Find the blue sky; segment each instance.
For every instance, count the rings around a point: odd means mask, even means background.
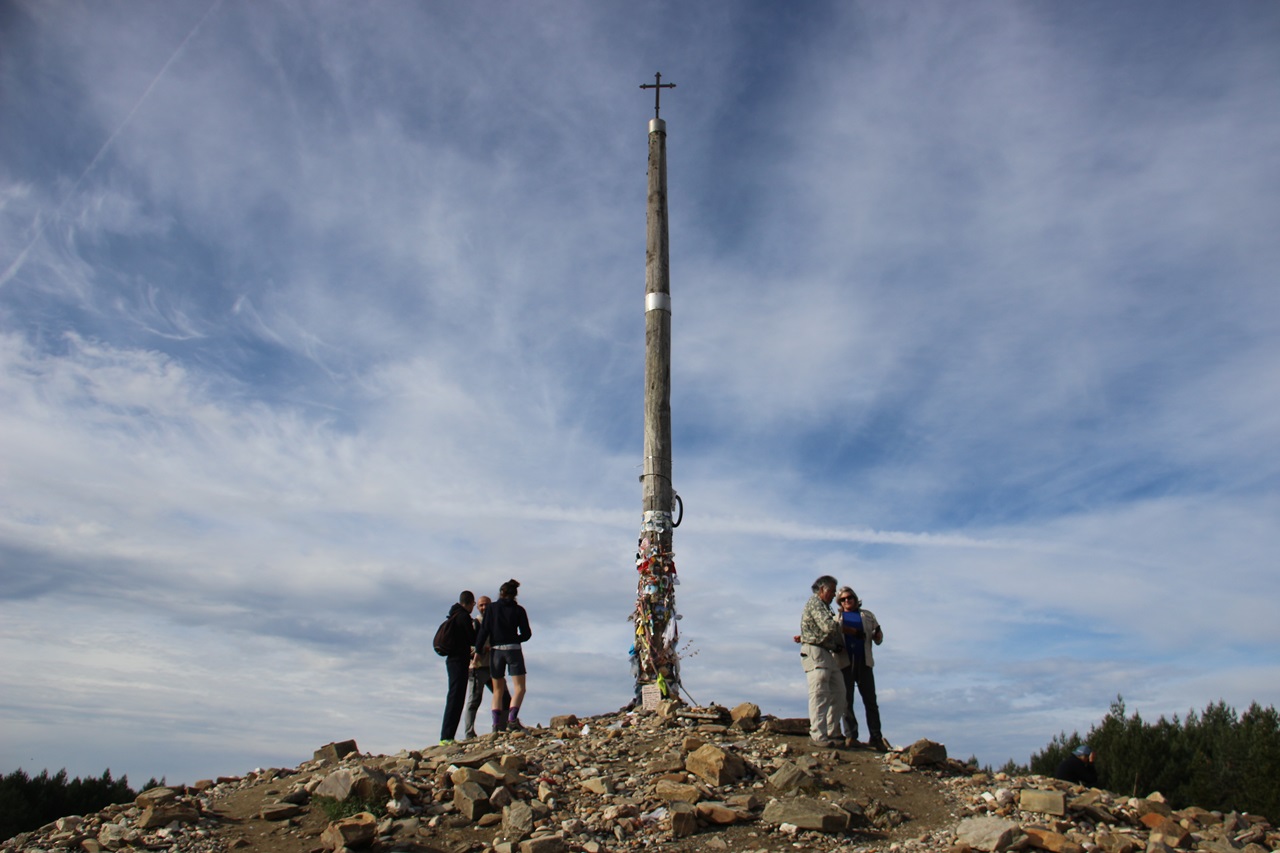
[[[515,576],[533,624],[526,719],[612,711],[625,703],[641,495],[645,174],[653,72],[679,87],[666,95],[671,231],[674,477],[688,511],[676,535],[685,688],[698,703],[755,701],[773,715],[803,716],[805,686],[791,638],[813,578],[827,572],[854,586],[886,627],[876,666],[886,735],[897,744],[927,736],[989,764],[1025,759],[1061,730],[1088,729],[1118,694],[1145,716],[1183,714],[1213,702],[1278,704],[1280,355],[1280,8],[1271,2],[1063,3],[594,3],[10,2],[0,11],[0,766],[187,781],[304,760],[320,744],[349,737],[379,753],[424,746],[438,738],[444,671],[429,638],[461,587],[489,594]]]

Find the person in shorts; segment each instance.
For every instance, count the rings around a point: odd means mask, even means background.
[[[475,720],[486,689],[493,693],[493,684],[490,672],[490,649],[486,647],[475,648],[468,675],[469,693],[463,717],[465,735],[466,739],[474,739],[478,736],[475,727]],[[491,603],[489,596],[481,595],[476,600],[476,607],[480,614],[478,618],[473,618],[475,633],[479,633],[483,617]],[[502,720],[506,718],[505,713],[508,709],[504,704]]]
[[[475,644],[476,648],[490,647],[490,671],[493,687],[492,719],[494,731],[524,729],[517,716],[526,691],[526,670],[521,643],[530,640],[531,632],[526,610],[515,601],[520,583],[512,578],[501,586],[498,600],[492,603],[485,612]],[[508,692],[506,678],[509,669],[512,679],[512,690]],[[509,706],[504,719],[503,706],[509,696]]]

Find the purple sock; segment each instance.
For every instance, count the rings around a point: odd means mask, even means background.
[[[511,706],[509,710],[508,720],[513,721],[517,720],[519,706]]]

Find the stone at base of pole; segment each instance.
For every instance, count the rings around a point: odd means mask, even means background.
[[[646,711],[652,711],[656,710],[663,697],[660,688],[655,684],[646,684],[641,686],[640,690],[641,708]]]

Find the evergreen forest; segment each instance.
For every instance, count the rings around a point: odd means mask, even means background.
[[[1083,742],[1093,750],[1100,787],[1120,795],[1143,797],[1159,791],[1175,809],[1197,805],[1210,810],[1246,812],[1266,816],[1273,825],[1280,825],[1280,716],[1274,707],[1261,707],[1255,702],[1242,715],[1222,702],[1208,705],[1201,714],[1191,710],[1183,720],[1159,718],[1155,723],[1144,720],[1137,712],[1128,716],[1123,698],[1118,695],[1106,716],[1083,737],[1077,732],[1057,735],[1043,750],[1032,755],[1028,767],[1010,762],[1000,769],[1013,775],[1032,773],[1053,777],[1059,763]]]
[[[62,817],[95,813],[112,804],[131,802],[138,796],[128,785],[127,776],[114,780],[108,768],[100,778],[75,778],[68,781],[65,768],[51,776],[46,769],[33,777],[20,769],[0,778],[0,841],[40,827]],[[159,784],[153,779],[143,789]]]

